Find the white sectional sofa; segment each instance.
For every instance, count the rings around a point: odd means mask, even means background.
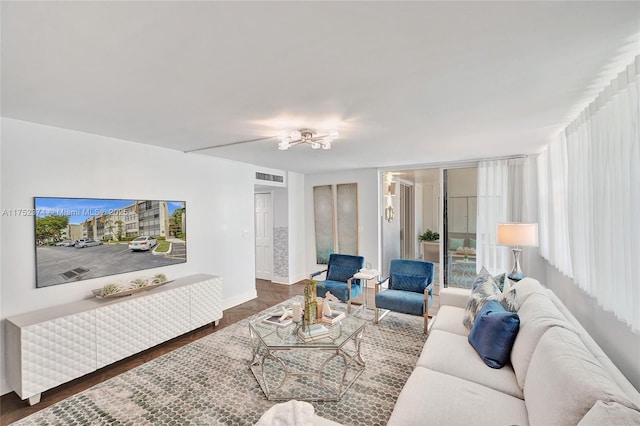
[[[512,348],[510,362],[501,369],[494,369],[487,366],[468,342],[469,331],[462,325],[463,315],[471,290],[453,289],[442,289],[440,293],[440,308],[415,369],[402,390],[388,424],[401,426],[428,425],[640,425],[640,395],[554,294],[532,278],[526,278],[515,285],[519,308],[520,328]]]

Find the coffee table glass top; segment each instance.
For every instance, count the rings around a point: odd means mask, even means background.
[[[325,349],[338,348],[342,347],[347,341],[364,328],[368,321],[349,315],[339,322],[333,325],[324,324],[329,331],[329,336],[320,339],[306,342],[298,337],[298,332],[296,323],[292,323],[286,326],[279,326],[263,322],[264,315],[250,322],[250,326],[264,345],[272,349],[302,347],[325,348]],[[293,301],[304,303],[304,298],[298,295]],[[336,309],[344,311],[347,307],[336,304]],[[269,314],[278,314],[280,309],[275,309]]]

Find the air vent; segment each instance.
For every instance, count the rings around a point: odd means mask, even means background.
[[[268,174],[266,173],[256,172],[256,180],[260,180],[264,181],[275,182],[283,183],[284,181],[284,177],[279,175]]]

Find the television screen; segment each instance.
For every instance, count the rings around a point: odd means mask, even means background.
[[[186,207],[184,201],[153,200],[98,199],[34,197],[35,221],[36,281],[37,288],[181,263],[187,261],[186,240]]]

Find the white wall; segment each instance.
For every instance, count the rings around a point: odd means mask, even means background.
[[[295,283],[308,277],[309,274],[306,269],[306,251],[307,239],[305,235],[306,220],[305,199],[305,176],[294,172],[288,172],[289,224],[289,283]]]
[[[325,269],[327,265],[320,265],[316,264],[314,219],[313,214],[313,186],[346,183],[358,183],[358,189],[359,250],[359,254],[365,257],[365,261],[371,263],[373,268],[379,268],[378,261],[378,178],[376,169],[363,169],[358,170],[309,175],[305,175],[305,209],[307,213],[305,218],[306,250],[306,272],[307,278],[310,273]]]
[[[33,208],[33,196],[42,196],[185,200],[188,213],[188,263],[150,270],[155,273],[164,272],[170,279],[197,273],[219,274],[223,280],[224,309],[256,297],[255,285],[254,222],[253,212],[254,166],[109,138],[10,119],[2,118],[1,175],[1,209]],[[0,303],[2,320],[9,316],[91,297],[91,290],[102,286],[107,278],[100,278],[36,289],[35,282],[34,217],[1,216],[1,244]],[[4,351],[0,373],[2,393],[6,393]],[[124,279],[150,273],[142,271],[120,275]]]

